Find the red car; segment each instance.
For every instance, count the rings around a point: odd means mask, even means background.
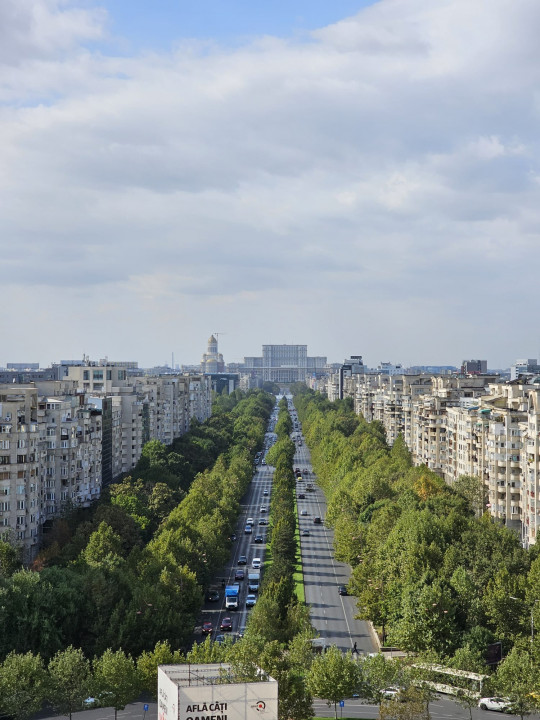
[[[231,631],[232,629],[232,619],[229,617],[224,617],[220,625],[221,632],[222,631]]]
[[[213,626],[211,622],[204,622],[202,626],[202,633],[207,635],[211,634],[213,630]]]

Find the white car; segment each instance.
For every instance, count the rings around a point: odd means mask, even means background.
[[[246,521],[246,525],[254,525],[254,519],[252,517],[248,517]]]
[[[397,697],[400,693],[400,688],[393,686],[383,689],[381,693],[381,694],[384,699],[393,699]]]
[[[257,599],[255,594],[248,594],[246,598],[246,607],[253,607],[256,603]]]
[[[512,708],[512,703],[509,698],[493,697],[489,697],[485,698],[481,698],[478,702],[478,707],[483,710],[487,710],[503,712],[511,712]]]
[[[261,567],[261,558],[255,557],[252,560],[252,568],[256,569],[260,569]]]

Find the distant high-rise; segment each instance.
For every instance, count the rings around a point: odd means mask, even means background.
[[[487,374],[487,360],[463,360],[461,368],[461,374],[475,375],[482,374]]]

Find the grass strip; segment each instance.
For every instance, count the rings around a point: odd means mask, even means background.
[[[297,597],[300,602],[305,603],[305,595],[301,549],[301,544],[298,517],[298,509],[296,495],[296,489],[294,493],[295,501],[295,515],[297,519],[295,534],[296,546],[295,569],[293,574],[294,586],[294,590]]]

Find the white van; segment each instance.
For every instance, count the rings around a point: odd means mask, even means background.
[[[255,557],[252,560],[252,568],[256,569],[260,569],[261,567],[261,558]]]

